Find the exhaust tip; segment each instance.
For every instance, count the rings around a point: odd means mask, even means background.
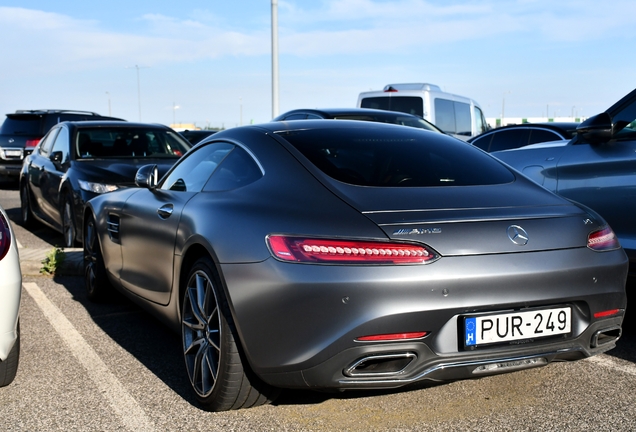
[[[410,363],[417,358],[417,354],[410,352],[398,353],[372,355],[367,356],[358,360],[342,372],[347,376],[352,377],[375,377],[399,374],[403,372]]]
[[[595,348],[614,343],[620,338],[622,334],[622,330],[620,326],[616,326],[608,328],[599,330],[595,332],[592,336],[590,344],[591,348]]]

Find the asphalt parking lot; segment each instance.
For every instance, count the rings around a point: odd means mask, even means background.
[[[440,384],[424,384],[400,390],[327,394],[305,391],[284,391],[275,404],[251,409],[221,413],[209,413],[201,410],[192,396],[184,370],[179,337],[127,300],[118,297],[106,304],[91,304],[84,295],[82,279],[73,263],[80,255],[79,250],[68,251],[69,261],[63,275],[49,276],[39,274],[38,261],[62,239],[60,235],[42,226],[26,231],[19,223],[19,202],[16,184],[3,182],[0,186],[0,203],[8,212],[18,238],[23,265],[23,293],[21,309],[22,340],[20,366],[15,382],[0,390],[0,419],[5,431],[99,430],[104,431],[138,430],[241,431],[319,431],[348,430],[352,431],[505,430],[585,430],[603,431],[633,430],[636,423],[636,336],[632,323],[614,350],[587,360],[569,363],[555,363],[545,367],[474,380]]]

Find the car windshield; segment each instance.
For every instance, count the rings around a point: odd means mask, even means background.
[[[184,139],[175,132],[157,128],[152,128],[108,127],[110,128],[101,127],[97,128],[83,128],[78,131],[74,146],[77,159],[114,158],[145,158],[180,157],[187,152],[190,146]]]
[[[357,128],[309,129],[279,132],[281,136],[297,149],[313,164],[327,175],[339,181],[360,186],[391,187],[420,187],[485,185],[509,183],[514,180],[514,175],[498,161],[467,143],[436,133],[409,128],[369,128]]]

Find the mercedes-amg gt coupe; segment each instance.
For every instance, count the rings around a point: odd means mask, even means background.
[[[83,219],[86,290],[90,299],[105,298],[113,286],[152,312],[181,334],[185,368],[194,392],[204,408],[217,411],[254,406],[274,399],[279,388],[330,390],[395,388],[423,380],[441,381],[474,378],[546,365],[552,361],[581,359],[612,349],[620,335],[626,304],[627,258],[612,230],[597,213],[549,192],[476,147],[440,133],[389,124],[340,120],[300,120],[234,128],[214,134],[192,149],[160,179],[153,164],[138,169],[136,186],[97,196],[88,202]]]

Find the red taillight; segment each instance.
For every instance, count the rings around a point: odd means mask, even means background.
[[[40,139],[27,139],[25,145],[25,149],[31,149],[31,150],[37,146],[40,141]]]
[[[405,333],[383,334],[376,335],[372,335],[359,337],[354,340],[366,342],[369,341],[399,341],[415,339],[419,339],[425,337],[429,332],[409,332]]]
[[[2,260],[6,255],[10,247],[11,243],[11,234],[8,223],[2,214],[0,214],[0,260]]]
[[[620,310],[618,309],[610,309],[612,310],[608,310],[594,313],[594,318],[603,318],[611,316],[618,314]]]
[[[369,241],[341,240],[284,236],[280,235],[271,235],[266,238],[271,252],[278,259],[291,262],[329,263],[352,264],[419,264],[433,261],[439,257],[435,252],[423,246],[404,243],[377,242]]]
[[[589,248],[596,251],[606,251],[618,249],[620,248],[620,244],[614,233],[612,229],[609,226],[602,229],[593,232],[588,235],[587,246]]]

